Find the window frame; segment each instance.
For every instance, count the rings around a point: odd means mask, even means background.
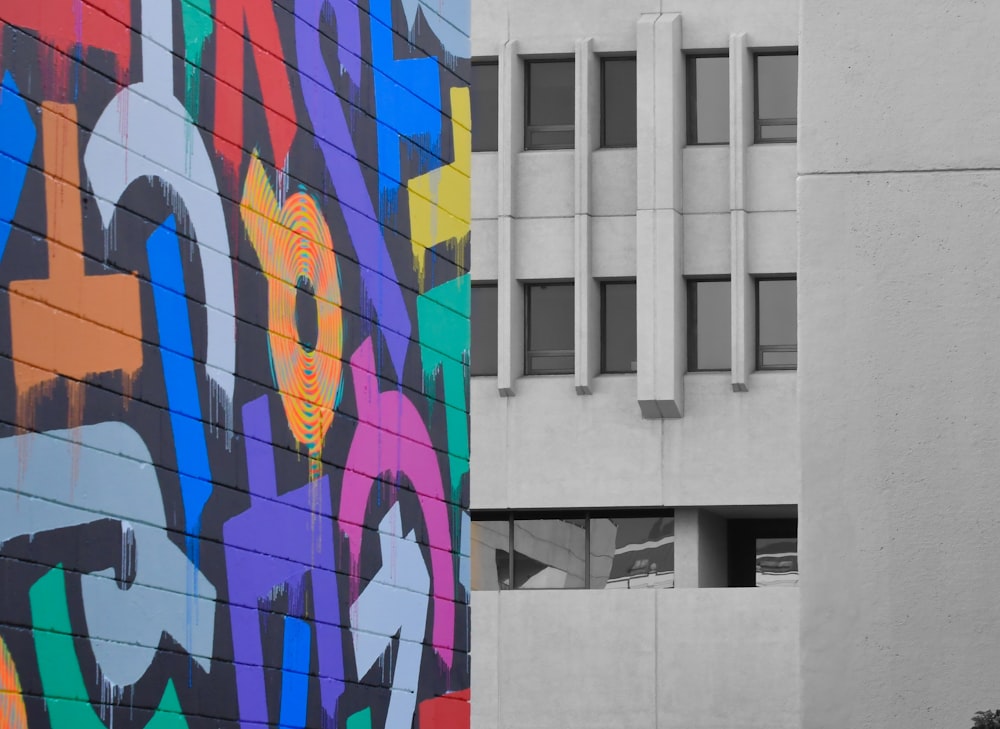
[[[703,58],[724,58],[729,59],[730,55],[728,49],[708,50],[685,52],[685,87],[686,121],[687,127],[686,142],[687,146],[727,146],[731,144],[731,134],[727,134],[727,142],[703,142],[697,141],[697,107],[696,60]],[[729,94],[727,94],[727,110],[731,112]]]
[[[709,368],[697,368],[697,297],[696,288],[698,283],[726,282],[730,284],[730,312],[732,305],[732,276],[727,274],[686,277],[687,295],[687,373],[721,373],[732,372],[732,356],[730,352],[730,367],[725,369]],[[732,347],[732,325],[730,321],[730,350]]]
[[[507,588],[500,586],[497,592],[520,590],[548,589],[553,590],[593,590],[591,583],[591,523],[593,519],[607,518],[611,519],[644,518],[672,518],[674,522],[674,536],[676,540],[676,509],[663,507],[627,508],[563,509],[542,510],[534,509],[506,509],[470,510],[470,518],[473,523],[477,521],[507,521],[509,556],[508,563]],[[584,585],[580,587],[552,588],[516,588],[514,579],[515,521],[548,520],[557,520],[566,521],[575,519],[585,521],[585,544]],[[675,540],[674,572],[675,582],[673,587],[660,589],[676,589],[676,542]]]
[[[791,143],[797,143],[797,135],[798,117],[786,118],[773,118],[761,119],[759,107],[759,59],[763,57],[784,56],[799,56],[798,47],[793,48],[758,49],[753,52],[754,136],[754,144]],[[778,126],[795,124],[796,130],[794,137],[785,137],[764,139],[761,135],[761,129],[765,126]],[[798,80],[798,74],[796,74],[796,85]]]
[[[794,352],[798,352],[796,330],[796,345],[760,345],[760,283],[771,281],[795,281],[797,297],[797,274],[775,274],[754,277],[754,312],[755,334],[755,365],[757,371],[796,371],[798,359],[796,355],[796,365],[763,365],[763,354],[767,352]]]
[[[524,151],[541,151],[575,149],[575,100],[576,96],[575,79],[575,57],[570,55],[523,59],[524,99],[524,116],[523,143]],[[530,95],[531,91],[531,68],[532,64],[556,63],[554,62],[568,62],[572,64],[574,71],[572,80],[574,97],[573,123],[566,125],[530,125],[531,115]],[[531,131],[547,131],[552,132],[569,131],[574,132],[574,137],[568,146],[551,144],[531,145]]]
[[[638,361],[635,370],[611,370],[607,368],[606,343],[607,339],[606,314],[607,309],[606,290],[608,285],[629,284],[637,287],[637,279],[632,277],[599,280],[600,292],[600,374],[621,374],[636,375],[638,370]],[[638,307],[636,298],[636,326],[638,322]]]
[[[470,352],[469,371],[470,377],[494,377],[498,376],[499,362],[499,346],[497,346],[497,357],[493,364],[493,373],[483,373],[473,372],[471,351],[472,341],[471,328],[473,320],[472,311],[472,291],[477,288],[486,289],[492,289],[497,291],[497,304],[499,307],[498,292],[498,281],[481,280],[471,282],[470,295],[470,337],[469,341],[470,345]],[[497,321],[495,328],[498,337],[499,326]]]
[[[524,333],[523,342],[524,355],[523,360],[523,370],[525,376],[558,376],[573,375],[575,371],[575,364],[567,371],[534,371],[529,366],[531,354],[547,356],[569,356],[575,358],[575,351],[576,343],[574,330],[574,348],[570,350],[544,350],[532,351],[529,346],[531,330],[530,325],[531,310],[530,297],[530,288],[538,286],[565,286],[571,288],[571,292],[575,297],[575,282],[570,279],[558,279],[554,280],[542,280],[523,282],[524,319],[523,324]],[[574,320],[573,325],[575,328],[575,298],[574,301]]]
[[[499,58],[496,56],[484,56],[471,59],[471,65],[473,69],[477,66],[495,66],[497,69],[497,95],[495,109],[497,120],[497,133],[496,137],[493,141],[493,147],[489,149],[478,149],[473,145],[472,152],[497,152],[499,147],[499,136],[500,132],[499,125],[499,111],[500,105],[499,96],[500,92],[499,85]],[[471,82],[470,85],[470,114],[472,109],[471,92]],[[473,143],[476,137],[473,135]]]
[[[635,128],[635,139],[632,144],[608,144],[606,132],[607,118],[605,102],[606,98],[606,62],[613,61],[631,60],[635,67],[636,95],[636,104],[638,99],[637,82],[637,53],[619,53],[615,54],[600,55],[600,140],[599,149],[635,149],[637,145],[638,132]]]

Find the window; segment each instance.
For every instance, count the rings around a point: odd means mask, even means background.
[[[755,55],[755,142],[795,142],[797,138],[797,51],[785,51],[774,53],[763,53]]]
[[[555,513],[504,512],[479,515],[473,513],[472,532],[472,589],[477,590],[529,589],[624,589],[669,588],[674,586],[674,518],[671,510],[643,510],[624,512],[577,512]]]
[[[574,370],[574,289],[572,283],[547,283],[543,284],[526,284],[525,289],[525,374],[531,375],[546,374],[572,374]]]
[[[727,144],[729,140],[729,57],[724,51],[716,53],[692,55],[687,56],[687,99],[688,131],[687,138],[688,144]]]
[[[498,62],[494,59],[490,60],[473,61],[472,66],[471,94],[472,130],[472,151],[496,151],[498,142]]]
[[[628,373],[637,371],[637,328],[636,305],[636,284],[634,280],[623,282],[602,282],[601,287],[601,373]]]
[[[525,79],[526,101],[525,150],[570,149],[574,146],[575,89],[574,62],[571,58],[525,61]]]
[[[728,520],[727,535],[729,561],[728,568],[728,583],[730,587],[765,587],[798,584],[797,537],[797,518],[738,518]]]
[[[763,370],[797,369],[797,294],[796,279],[789,277],[780,278],[758,279],[756,283],[757,357],[757,368]]]
[[[755,539],[756,551],[756,587],[784,586],[798,585],[797,537],[764,538],[758,537]]]
[[[731,371],[731,287],[729,277],[709,279],[693,279],[688,281],[688,368],[689,372],[708,371]]]
[[[601,60],[602,111],[601,147],[636,147],[637,121],[636,62],[635,57],[608,57]]]
[[[471,372],[472,376],[483,375],[496,375],[498,358],[497,341],[497,327],[498,311],[496,283],[477,283],[472,285],[471,318]]]

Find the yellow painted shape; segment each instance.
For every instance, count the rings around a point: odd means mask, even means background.
[[[423,291],[425,278],[424,261],[425,250],[445,241],[454,240],[460,241],[469,234],[471,215],[471,107],[468,87],[451,89],[452,127],[455,157],[453,163],[414,178],[408,183],[411,247],[420,287]]]

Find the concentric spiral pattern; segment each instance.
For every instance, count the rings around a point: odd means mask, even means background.
[[[314,478],[321,474],[320,457],[323,439],[331,424],[341,381],[343,338],[340,283],[330,231],[313,198],[302,192],[291,195],[280,209],[264,169],[258,158],[254,155],[247,174],[241,204],[242,217],[252,245],[268,278],[269,310],[269,343],[273,369],[289,426],[297,442],[305,446],[313,460],[311,471]],[[313,347],[301,342],[296,319],[297,285],[306,281],[314,293],[318,325],[317,341]]]

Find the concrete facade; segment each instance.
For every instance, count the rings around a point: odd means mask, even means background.
[[[797,273],[795,144],[753,144],[753,52],[798,46],[798,4],[795,0],[655,2],[472,0],[472,58],[499,60],[499,151],[473,153],[472,281],[498,283],[498,375],[471,378],[473,511],[666,507],[675,509],[675,589],[605,592],[585,590],[474,591],[472,598],[473,727],[479,728],[799,726],[798,661],[798,590],[726,589],[726,520],[779,513],[794,516],[800,493],[798,378],[795,372],[755,372],[754,277]],[[575,282],[575,372],[567,376],[524,376],[524,283],[551,279]],[[524,151],[524,60],[563,55],[575,59],[575,147],[566,150]],[[732,276],[732,372],[687,373],[687,277]],[[686,145],[685,53],[716,49],[730,53],[729,145]],[[636,278],[638,323],[637,373],[600,375],[599,281]],[[617,53],[637,57],[637,146],[623,149],[600,148],[600,58]]]
[[[1000,60],[988,50],[1000,13],[993,3],[908,1],[827,3],[803,0],[799,133],[800,371],[803,489],[801,512],[803,726],[808,729],[905,725],[918,729],[969,726],[973,712],[997,707],[996,642],[1000,605],[996,599],[1000,541],[996,536],[1000,389],[993,374],[1000,357],[996,331],[1000,261],[996,252],[997,209],[1000,202],[1000,97],[986,80],[997,77]]]

